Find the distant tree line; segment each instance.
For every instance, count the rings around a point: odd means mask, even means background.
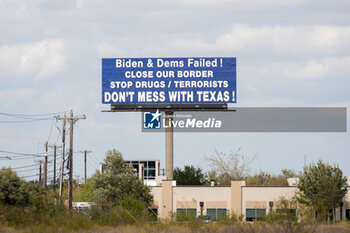
[[[202,169],[194,167],[193,165],[185,165],[183,169],[177,168],[174,171],[174,177],[178,185],[209,185],[212,181],[217,185],[228,186],[232,180],[245,180],[247,186],[288,186],[287,179],[293,177],[299,179],[297,186],[299,190],[296,197],[298,203],[312,209],[314,217],[320,220],[325,219],[329,222],[331,218],[335,223],[335,209],[339,206],[347,192],[347,180],[337,165],[331,165],[320,160],[316,163],[312,163],[308,166],[304,167],[302,172],[298,174],[291,170],[287,169],[283,169],[279,175],[273,175],[262,171],[254,175],[250,175],[250,166],[257,157],[248,158],[242,155],[239,150],[236,152],[232,152],[228,155],[221,152],[215,151],[215,154],[206,158],[210,163],[211,171],[204,173]]]
[[[174,180],[176,180],[178,185],[209,185],[212,181],[216,185],[229,186],[232,180],[245,180],[247,186],[288,186],[287,178],[299,176],[294,171],[287,169],[283,169],[279,175],[273,175],[267,172],[261,171],[254,175],[250,174],[251,169],[250,165],[254,162],[257,156],[256,155],[250,158],[245,156],[240,153],[240,149],[236,152],[231,152],[228,154],[221,152],[215,151],[215,154],[205,159],[210,163],[211,170],[205,173],[201,168],[190,165],[186,165],[182,168],[174,168]]]
[[[320,160],[305,167],[299,174],[284,168],[279,175],[273,175],[262,171],[254,175],[250,175],[250,166],[254,161],[256,156],[249,158],[245,157],[239,151],[226,154],[215,151],[215,154],[207,158],[210,163],[211,170],[205,173],[201,168],[190,165],[174,169],[174,178],[178,185],[210,185],[213,181],[215,185],[228,186],[232,180],[240,179],[246,181],[246,185],[261,186],[288,186],[287,179],[294,176],[299,178],[296,200],[299,204],[312,212],[312,217],[320,221],[335,219],[335,210],[340,204],[347,192],[347,181],[342,172],[337,165],[331,165]],[[105,165],[102,172],[97,171],[88,179],[86,184],[74,184],[74,201],[96,202],[96,206],[89,211],[89,216],[101,224],[109,224],[117,222],[126,223],[135,223],[149,218],[150,206],[153,200],[150,187],[145,185],[134,173],[133,168],[124,162],[122,154],[116,150],[108,150],[104,160]],[[70,215],[64,207],[65,199],[59,204],[57,191],[43,189],[38,182],[28,182],[22,179],[10,168],[1,168],[0,173],[0,223],[5,219],[7,223],[21,224],[25,225],[39,223],[47,217],[58,218],[54,221],[68,221]]]

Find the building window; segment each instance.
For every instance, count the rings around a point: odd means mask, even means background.
[[[150,220],[153,221],[157,221],[158,211],[158,209],[156,208],[150,208],[152,209],[148,209],[148,215]]]
[[[132,165],[136,174],[138,175],[143,173],[143,179],[146,180],[155,180],[155,177],[160,174],[157,174],[156,166],[156,162],[158,163],[158,170],[159,168],[159,161],[145,161],[132,160],[130,161],[125,161],[125,163]],[[141,171],[139,171],[139,165],[142,164],[143,166],[143,170]]]
[[[178,221],[187,221],[195,219],[197,216],[197,209],[189,208],[177,208],[176,211],[176,217]]]
[[[246,221],[262,220],[266,215],[266,209],[246,209]]]
[[[346,220],[350,221],[350,209],[346,209],[345,212],[345,214]]]
[[[155,169],[148,169],[148,177],[152,179],[155,179],[156,173]]]
[[[154,168],[155,169],[156,168],[155,163],[157,162],[153,161],[149,161],[148,164],[148,168]]]
[[[214,221],[219,220],[226,216],[227,216],[227,209],[223,208],[215,209],[217,208],[207,208],[207,215],[210,220]]]

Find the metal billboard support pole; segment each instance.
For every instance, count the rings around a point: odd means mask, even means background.
[[[165,173],[167,180],[172,180],[173,178],[173,127],[172,123],[173,117],[173,111],[171,110],[167,110],[169,111],[165,111],[165,119],[167,127],[166,129],[165,127]]]
[[[164,111],[165,113],[165,168],[165,174],[167,180],[173,180],[173,164],[174,160],[173,151],[174,146],[173,143],[173,115],[174,111],[185,111],[206,112],[210,111],[212,112],[233,111],[237,111],[233,109],[228,109],[227,103],[213,103],[208,104],[202,103],[196,104],[179,104],[168,103],[164,104],[111,104],[111,110],[102,110],[102,112],[132,112],[155,111]]]

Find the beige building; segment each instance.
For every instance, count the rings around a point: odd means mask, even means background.
[[[280,203],[281,197],[290,200],[295,196],[297,191],[296,182],[289,182],[291,186],[283,187],[265,186],[257,187],[245,186],[245,181],[232,181],[230,186],[223,187],[219,186],[176,186],[176,181],[167,180],[163,180],[161,185],[151,187],[154,198],[154,202],[152,206],[153,210],[157,213],[159,218],[168,218],[175,214],[185,214],[195,216],[205,215],[213,219],[219,218],[221,216],[233,213],[238,216],[242,215],[246,221],[252,221],[263,217],[272,210],[277,211],[281,208]],[[338,220],[343,219],[350,219],[350,193],[343,200],[343,206],[338,208],[336,212],[336,217]],[[296,214],[297,206],[289,206],[291,212]]]

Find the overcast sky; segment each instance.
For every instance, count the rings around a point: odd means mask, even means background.
[[[104,157],[104,153],[109,149],[115,148],[121,151],[126,159],[152,160],[159,159],[164,168],[164,135],[160,133],[141,133],[141,113],[101,113],[110,106],[101,104],[101,58],[112,57],[218,57],[222,56],[237,57],[237,103],[233,106],[278,107],[340,106],[350,108],[350,0],[127,0],[116,1],[106,0],[60,0],[55,1],[33,0],[0,0],[0,112],[15,114],[43,114],[60,112],[73,109],[75,115],[85,114],[88,119],[78,121],[74,130],[74,151],[86,150],[94,151],[88,157],[88,175],[92,174]],[[209,166],[204,158],[214,153],[215,149],[227,153],[241,148],[241,153],[248,156],[259,155],[252,165],[252,173],[265,171],[277,174],[284,168],[300,171],[305,162],[316,161],[320,158],[332,164],[339,164],[345,175],[350,175],[350,137],[348,133],[177,133],[174,137],[174,165],[181,167],[192,164],[207,170]],[[58,127],[63,123],[49,120],[15,123],[11,121],[24,119],[0,115],[0,150],[25,153],[42,153],[44,148],[40,141],[60,144]],[[33,159],[6,160],[0,159],[1,166],[19,167],[34,164]],[[83,176],[83,155],[76,152],[74,159],[75,175]],[[29,169],[19,174],[26,177],[37,173]]]

